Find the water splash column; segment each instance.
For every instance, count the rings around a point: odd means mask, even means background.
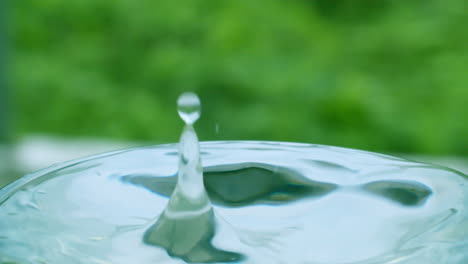
[[[180,258],[187,262],[201,262],[205,263],[237,261],[241,258],[240,254],[225,251],[215,248],[211,243],[216,234],[216,221],[214,211],[205,189],[203,181],[203,171],[200,154],[199,141],[193,126],[200,116],[201,112],[201,105],[198,96],[193,93],[183,93],[178,100],[178,112],[185,125],[179,143],[179,163],[177,184],[164,211],[146,232],[143,239],[146,244],[160,247],[165,249],[169,255]]]

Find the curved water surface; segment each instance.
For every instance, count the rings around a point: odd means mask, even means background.
[[[373,153],[326,146],[276,142],[205,142],[201,146],[206,193],[213,205],[208,207],[201,202],[192,220],[160,220],[176,185],[178,168],[177,145],[167,145],[130,150],[92,157],[54,167],[28,176],[0,191],[0,263],[36,264],[89,263],[276,263],[351,263],[356,264],[385,263],[447,263],[462,264],[468,262],[468,188],[466,175],[454,171]],[[179,229],[181,241],[174,243],[174,238],[165,239],[160,230]],[[169,217],[179,214],[177,210],[168,213]]]

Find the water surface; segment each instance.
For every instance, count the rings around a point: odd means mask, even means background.
[[[61,164],[27,176],[0,191],[0,263],[34,264],[39,263],[57,264],[200,263],[354,263],[358,264],[397,263],[413,264],[428,263],[468,264],[468,183],[466,175],[452,170],[374,153],[335,147],[295,143],[226,141],[222,142],[205,142],[200,145],[207,199],[186,208],[200,207],[192,213],[182,214],[184,209],[174,210],[170,222],[161,220],[176,186],[179,163],[177,145],[165,145],[114,152]],[[175,230],[169,238],[155,229],[162,225],[166,226],[161,230]]]

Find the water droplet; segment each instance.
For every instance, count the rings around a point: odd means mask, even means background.
[[[201,106],[199,98],[196,94],[191,92],[187,92],[180,95],[177,102],[179,115],[184,121],[187,125],[193,125],[199,118],[201,114]]]

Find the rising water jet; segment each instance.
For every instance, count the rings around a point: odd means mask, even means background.
[[[202,166],[200,158],[199,143],[193,125],[200,116],[200,101],[194,93],[184,93],[178,99],[178,112],[185,124],[179,143],[179,167],[176,186],[172,193],[167,206],[154,225],[145,232],[144,239],[145,244],[163,247],[172,256],[179,257],[188,262],[208,263],[238,261],[243,257],[239,254],[221,250],[214,247],[211,242],[215,235],[216,229],[215,215],[210,201],[204,187]]]

